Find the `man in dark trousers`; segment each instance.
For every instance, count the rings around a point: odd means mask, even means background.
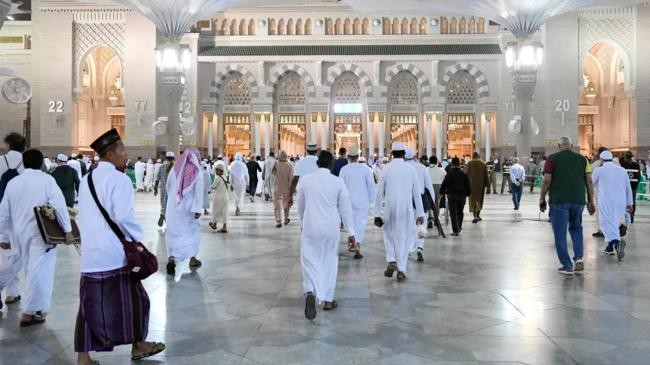
[[[246,165],[248,170],[249,178],[249,185],[250,201],[254,203],[254,199],[257,188],[258,182],[257,172],[263,171],[256,160],[255,155],[251,155]]]
[[[335,160],[332,172],[335,176],[339,176],[340,171],[344,166],[348,165],[347,152],[346,148],[340,148],[339,151],[339,158]]]
[[[462,224],[464,216],[463,212],[467,197],[470,195],[471,191],[470,183],[468,177],[460,167],[460,162],[459,158],[455,157],[452,160],[449,171],[445,176],[440,188],[440,195],[447,195],[449,213],[452,225],[452,236],[458,236],[462,230]]]
[[[639,163],[632,158],[634,157],[631,151],[627,151],[624,156],[624,157],[620,162],[621,167],[627,170],[632,190],[633,203],[633,207],[630,213],[631,223],[634,223],[634,220],[636,208],[636,196],[639,183],[640,182],[641,172]]]
[[[62,192],[67,206],[71,208],[74,206],[75,198],[75,193],[78,192],[80,182],[76,170],[67,164],[68,158],[65,154],[59,154],[57,157],[57,166],[51,173]]]

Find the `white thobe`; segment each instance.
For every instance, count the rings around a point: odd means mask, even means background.
[[[383,228],[387,262],[397,262],[398,271],[406,273],[406,267],[409,253],[414,245],[415,217],[424,217],[421,195],[418,189],[418,173],[402,159],[393,159],[390,163],[384,166],[378,186],[374,208],[374,217],[382,217],[382,201],[385,202],[383,216],[384,224]],[[414,202],[416,207],[415,213],[413,207]]]
[[[246,188],[249,183],[249,177],[248,170],[246,166],[243,162],[237,160],[232,163],[230,167],[231,182],[235,195],[235,204],[236,208],[241,208],[243,204]]]
[[[268,194],[272,199],[274,189],[275,177],[273,170],[277,161],[274,157],[269,157],[264,164],[263,172],[264,180],[265,194]]]
[[[56,249],[48,249],[39,231],[33,208],[49,204],[55,209],[58,223],[66,233],[72,231],[70,220],[64,196],[53,177],[39,170],[26,169],[23,173],[11,180],[7,186],[5,196],[0,206],[0,241],[7,242],[10,231],[14,241],[10,244],[20,246],[25,277],[25,290],[24,313],[32,315],[39,311],[47,311],[50,305],[53,287],[56,256]]]
[[[18,275],[22,267],[22,257],[19,245],[14,245],[11,250],[0,250],[0,293],[5,286],[7,289],[6,295],[14,297],[19,296],[19,280]],[[22,162],[22,154],[16,151],[8,151],[6,155],[0,157],[0,177],[10,168],[16,168],[19,173],[23,173],[24,169]],[[12,242],[11,237],[9,237],[7,242]]]
[[[144,188],[148,190],[149,190],[153,189],[154,179],[154,174],[155,168],[153,163],[146,163],[145,175]]]
[[[360,244],[364,241],[365,231],[368,219],[370,205],[375,196],[375,185],[372,171],[367,165],[359,163],[350,163],[342,168],[339,174],[340,178],[345,184],[350,196],[354,226],[356,244]]]
[[[200,231],[199,219],[194,218],[195,213],[203,214],[203,204],[204,198],[203,191],[204,179],[200,170],[196,178],[185,191],[182,199],[180,199],[177,193],[179,188],[175,170],[171,170],[166,185],[168,197],[166,212],[166,219],[168,223],[166,233],[166,243],[168,256],[172,256],[179,261],[183,261],[190,258],[198,256],[199,246],[199,229]]]
[[[203,188],[203,208],[207,210],[209,208],[210,204],[209,196],[211,187],[211,179],[210,172],[204,168],[202,168]]]
[[[66,164],[74,168],[78,175],[80,181],[82,180],[83,176],[82,177],[82,172],[81,165],[79,161],[75,159],[70,159]]]
[[[100,211],[90,192],[88,181],[89,173],[82,181],[79,188],[78,223],[81,236],[81,273],[107,272],[126,266],[126,260],[122,243],[113,232]],[[127,240],[140,242],[143,238],[143,231],[135,218],[134,207],[134,193],[131,179],[125,174],[117,170],[111,163],[104,161],[99,161],[92,173],[93,181],[99,201],[111,218],[120,228]]]
[[[146,164],[143,162],[139,161],[137,162],[136,162],[134,167],[134,171],[136,182],[136,189],[139,190],[143,190],[144,188],[144,176],[146,169]]]
[[[263,182],[264,178],[263,179],[264,162],[262,161],[257,161],[257,163],[260,168],[260,169],[257,173],[257,179],[258,183],[256,187],[256,190],[255,195],[257,195],[262,194],[264,186]]]
[[[633,197],[628,175],[625,169],[618,166],[611,162],[607,162],[593,171],[592,178],[594,186],[598,191],[598,207],[600,228],[604,235],[606,242],[610,242],[614,240],[620,240],[619,226],[621,221],[625,217],[626,207],[633,205]]]
[[[228,185],[225,180],[223,176],[216,175],[213,184],[212,182],[213,196],[213,207],[212,222],[217,223],[221,222],[227,224],[228,222]]]
[[[298,193],[298,211],[301,222],[301,264],[303,276],[303,293],[313,293],[319,302],[326,301],[333,302],[338,266],[338,249],[340,241],[340,225],[342,221],[349,237],[355,235],[348,192],[342,180],[331,174],[330,170],[321,168],[315,172],[300,178]]]
[[[414,168],[417,174],[418,190],[422,196],[425,192],[427,189],[434,203],[436,200],[436,195],[428,172],[426,166],[414,160],[409,160],[407,163]],[[418,237],[417,231],[414,231],[414,246],[411,251],[418,249],[424,249],[424,238]]]

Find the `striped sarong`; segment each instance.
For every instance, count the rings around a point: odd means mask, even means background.
[[[80,283],[80,305],[75,328],[75,352],[106,351],[112,351],[115,346],[135,343],[146,339],[148,329],[150,302],[147,294],[140,281],[132,280],[128,271],[127,267],[106,272],[88,273],[82,273]]]

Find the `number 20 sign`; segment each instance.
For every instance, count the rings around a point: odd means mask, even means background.
[[[566,99],[562,100],[559,99],[555,100],[555,111],[558,112],[569,112],[571,108],[571,105],[570,100]]]

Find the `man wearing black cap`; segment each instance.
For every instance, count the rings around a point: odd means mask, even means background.
[[[131,279],[122,243],[109,226],[91,192],[90,185],[92,181],[98,201],[129,241],[142,241],[143,232],[134,215],[134,194],[130,178],[117,170],[125,165],[127,158],[126,150],[117,131],[113,129],[100,136],[90,147],[97,152],[101,159],[96,169],[83,180],[79,192],[79,215],[78,224],[82,239],[81,253],[80,307],[76,323],[74,348],[78,355],[78,364],[94,364],[88,353],[92,351],[112,351],[116,345],[132,344],[131,354],[134,361],[157,354],[165,349],[164,343],[145,342],[148,329],[150,303],[146,292],[140,281]]]

